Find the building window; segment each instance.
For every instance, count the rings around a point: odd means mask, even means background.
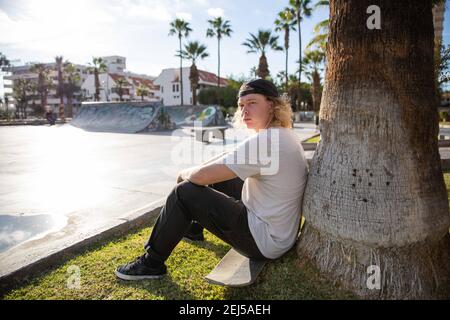
[[[176,87],[176,91],[179,92],[179,84],[177,84]]]
[[[161,93],[164,93],[164,89],[162,85],[161,88]]]

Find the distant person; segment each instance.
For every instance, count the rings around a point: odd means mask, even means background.
[[[51,125],[55,125],[55,118],[54,114],[53,109],[50,105],[46,105],[44,109],[45,109],[45,116],[47,120],[47,122]]]
[[[165,262],[178,243],[185,237],[195,240],[203,240],[203,227],[244,255],[253,259],[278,259],[294,245],[299,232],[302,200],[307,177],[307,164],[302,146],[292,128],[291,117],[292,111],[288,103],[281,99],[274,84],[266,80],[258,79],[246,83],[241,87],[238,96],[238,109],[235,115],[235,124],[254,130],[254,134],[239,144],[235,150],[198,166],[181,171],[177,180],[177,184],[169,195],[161,211],[148,241],[145,246],[145,253],[134,261],[118,267],[115,273],[118,278],[126,280],[138,280],[159,278],[166,274]],[[261,142],[266,143],[270,149],[270,156],[265,156],[261,151]],[[259,151],[250,152],[257,143]]]

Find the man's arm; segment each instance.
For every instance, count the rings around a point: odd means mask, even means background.
[[[203,163],[199,166],[188,168],[184,170],[181,171],[178,175],[177,179],[177,183],[179,183],[186,179],[184,177],[188,176],[190,172],[203,166],[210,164],[223,156],[229,152],[227,151],[215,156]]]
[[[203,165],[204,165],[208,164],[217,160],[229,152],[227,151],[224,152],[218,155],[213,157],[202,164]]]
[[[232,179],[238,176],[224,164],[209,163],[197,167],[185,169],[186,170],[181,171],[180,176],[181,180],[188,180],[193,183],[199,185],[207,185],[216,183]]]

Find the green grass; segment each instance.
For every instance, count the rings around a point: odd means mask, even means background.
[[[320,135],[316,135],[318,136],[315,136],[303,142],[310,143],[318,143],[320,140]]]
[[[254,285],[243,288],[229,288],[207,284],[203,277],[208,274],[226,253],[230,247],[210,233],[205,231],[206,241],[202,242],[181,241],[167,261],[168,275],[161,280],[153,280],[137,282],[127,282],[116,279],[114,271],[118,265],[128,262],[143,253],[143,246],[151,231],[154,220],[149,222],[149,226],[138,230],[131,231],[129,235],[90,247],[83,253],[45,272],[28,283],[7,293],[2,299],[181,299],[327,299],[355,299],[352,294],[343,290],[320,275],[316,268],[306,261],[299,261],[294,249],[275,262],[268,263]],[[80,289],[70,289],[67,285],[70,275],[67,271],[70,266],[80,267]],[[450,171],[443,174],[450,202]]]
[[[115,278],[114,271],[118,265],[128,262],[143,253],[143,246],[151,231],[151,227],[146,227],[119,239],[91,247],[85,252],[41,275],[22,287],[14,289],[6,294],[2,299],[263,299],[345,299],[354,298],[351,294],[342,290],[322,277],[314,267],[308,263],[299,263],[294,249],[277,261],[268,263],[254,285],[243,288],[228,288],[208,284],[204,279],[231,247],[210,233],[205,231],[206,241],[202,242],[181,241],[166,263],[168,267],[168,275],[162,279],[137,282],[126,282]],[[70,266],[80,267],[80,289],[68,289],[67,282],[70,275],[67,271]]]

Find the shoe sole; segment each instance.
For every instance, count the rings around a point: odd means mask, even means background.
[[[192,237],[192,238],[185,236],[182,238],[186,240],[197,241],[205,241],[205,239],[203,238],[198,238]]]
[[[149,275],[133,276],[124,274],[119,272],[120,271],[115,270],[115,275],[120,279],[128,281],[132,281],[149,280],[153,280],[160,279],[164,277],[164,275]]]

